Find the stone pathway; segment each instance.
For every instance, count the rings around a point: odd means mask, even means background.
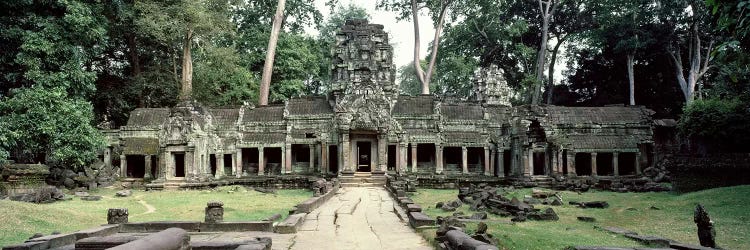
[[[321,207],[308,214],[304,223],[296,235],[291,238],[288,244],[280,242],[279,246],[288,245],[290,249],[432,249],[426,241],[404,222],[400,220],[393,211],[394,201],[384,189],[379,187],[349,187],[344,188]],[[278,248],[275,240],[273,249]]]

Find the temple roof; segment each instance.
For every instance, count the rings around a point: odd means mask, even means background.
[[[482,143],[486,142],[486,136],[483,136],[480,132],[464,131],[447,131],[443,133],[443,137],[447,143]]]
[[[239,108],[211,108],[210,112],[213,118],[213,123],[216,128],[225,129],[229,129],[234,128],[239,117]]]
[[[287,107],[289,115],[309,115],[332,114],[333,110],[325,97],[319,96],[313,96],[311,97],[307,97],[295,98],[289,99],[287,103]]]
[[[429,95],[409,96],[401,95],[403,96],[399,96],[398,100],[394,107],[392,112],[394,115],[409,116],[427,116],[433,114],[433,96]]]
[[[548,122],[552,124],[646,124],[650,123],[649,115],[645,109],[640,107],[609,106],[605,107],[573,107],[547,106],[546,108],[548,115]]]
[[[448,120],[482,120],[484,117],[484,111],[481,105],[477,104],[469,103],[446,103],[441,106],[441,112],[444,118]]]
[[[572,147],[578,150],[597,150],[620,149],[637,149],[638,145],[641,141],[641,136],[633,135],[590,135],[567,135],[566,141],[570,143]]]
[[[137,108],[131,112],[126,126],[159,126],[165,123],[168,118],[170,114],[169,108]]]
[[[132,137],[130,138],[124,138],[123,149],[123,154],[144,155],[154,155],[158,154],[159,144],[159,140],[156,138],[148,138]]]
[[[284,106],[275,105],[273,106],[262,106],[250,109],[245,110],[242,122],[244,123],[253,122],[261,122],[280,121],[284,121],[283,113],[284,115]]]
[[[242,135],[242,142],[250,142],[271,143],[283,143],[287,137],[284,133],[276,132],[243,132]]]

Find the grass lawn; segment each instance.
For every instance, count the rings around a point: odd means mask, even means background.
[[[500,239],[501,249],[562,249],[568,246],[583,245],[616,246],[642,246],[638,243],[625,238],[594,229],[594,225],[619,227],[631,230],[643,235],[656,235],[691,244],[699,245],[696,226],[693,221],[693,211],[697,203],[703,204],[714,222],[719,246],[728,249],[750,249],[750,214],[747,207],[750,203],[750,185],[714,189],[685,194],[663,193],[620,193],[593,191],[580,194],[573,192],[560,192],[565,205],[553,207],[561,219],[555,222],[531,221],[512,224],[497,222],[488,222],[489,232]],[[425,213],[433,217],[452,215],[452,212],[444,212],[434,207],[437,202],[457,199],[458,190],[419,189],[411,198],[423,207]],[[593,201],[604,200],[610,203],[610,207],[606,209],[583,209],[568,205],[568,201]],[[530,195],[532,189],[518,189],[510,195],[521,198],[525,195]],[[576,216],[589,216],[598,219],[595,223],[577,221]],[[435,229],[419,232],[428,240],[433,241]],[[510,221],[509,217],[490,215],[490,220]],[[469,215],[473,212],[465,205],[457,210]],[[469,224],[467,229],[471,231],[476,230],[476,225]],[[535,208],[547,208],[543,205],[535,205]],[[650,209],[651,205],[660,209]]]
[[[65,233],[93,227],[106,223],[107,208],[124,207],[129,209],[129,222],[135,222],[169,220],[177,220],[204,221],[204,209],[208,201],[217,200],[224,202],[224,221],[235,221],[260,220],[277,213],[287,215],[289,210],[295,205],[311,197],[312,193],[306,190],[278,190],[276,194],[266,194],[234,186],[210,190],[170,191],[145,191],[133,190],[133,195],[125,198],[115,197],[116,189],[99,189],[89,193],[93,195],[100,195],[104,198],[99,201],[83,201],[76,197],[69,201],[62,201],[50,204],[35,204],[5,200],[0,200],[0,246],[20,243],[35,233],[40,232],[46,235],[54,231]],[[151,206],[156,210],[147,214],[147,207],[143,203]],[[237,189],[231,193],[227,191]]]

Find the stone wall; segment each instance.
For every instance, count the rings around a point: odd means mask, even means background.
[[[741,154],[723,154],[700,156],[676,156],[671,159],[666,160],[667,167],[673,176],[672,184],[675,191],[680,192],[688,192],[719,187],[750,184],[750,153],[743,153]]]

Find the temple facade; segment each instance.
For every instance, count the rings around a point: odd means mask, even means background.
[[[639,176],[643,167],[653,164],[654,155],[652,111],[639,106],[575,107],[545,106],[511,106],[509,99],[511,92],[497,67],[476,70],[473,95],[469,100],[457,100],[430,95],[409,96],[399,95],[399,87],[395,82],[395,68],[392,61],[393,51],[382,25],[370,24],[363,20],[349,20],[337,34],[331,68],[332,82],[327,95],[292,98],[280,105],[224,107],[207,107],[188,101],[171,108],[140,108],[133,111],[125,127],[106,131],[111,145],[104,154],[105,163],[120,167],[119,175],[123,178],[151,182],[206,183],[219,180],[234,180],[287,175],[310,176],[343,176],[361,172],[376,174],[405,174],[421,176],[479,176],[499,179],[562,176],[595,176],[613,178]]]

